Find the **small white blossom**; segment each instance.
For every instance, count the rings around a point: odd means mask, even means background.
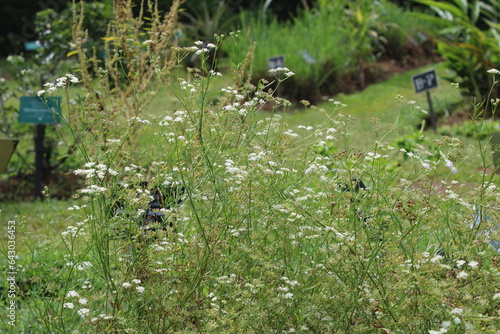
[[[90,312],[90,310],[86,308],[83,308],[77,311],[78,315],[81,315],[79,316],[83,317],[89,314]]]
[[[135,121],[134,120],[140,123],[149,125],[150,124],[152,123],[148,120],[145,120],[138,117],[133,117],[132,116],[131,121]]]
[[[76,269],[80,271],[91,268],[92,267],[92,263],[88,262],[89,261],[85,261],[83,262],[79,265],[78,265]]]
[[[468,264],[470,267],[474,269],[478,267],[479,265],[479,263],[475,261],[470,261]]]
[[[103,187],[100,187],[96,185],[91,185],[87,188],[86,188],[78,190],[79,193],[84,194],[90,195],[91,194],[97,194],[105,192],[107,189]]]
[[[79,79],[75,76],[71,74],[66,74],[66,77],[69,78],[70,82],[74,83],[78,83],[79,81]]]
[[[66,297],[70,298],[71,297],[79,297],[79,294],[75,291],[74,290],[70,290],[67,294]]]
[[[457,199],[459,197],[458,194],[455,193],[451,190],[446,190],[447,196],[447,198],[452,199]],[[463,263],[459,265],[465,264],[464,263],[466,262],[462,260],[461,260],[458,262],[463,261]]]
[[[458,170],[457,169],[454,165],[454,163],[448,160],[445,160],[445,164],[447,168],[448,167],[451,170],[452,174],[456,174]]]
[[[489,70],[488,69],[487,73],[492,74],[500,74],[500,71],[494,68],[493,68]]]
[[[73,309],[74,308],[74,304],[72,303],[64,303],[63,306],[63,308]]]
[[[145,290],[145,288],[141,286],[137,286],[136,288],[137,292],[142,294]]]

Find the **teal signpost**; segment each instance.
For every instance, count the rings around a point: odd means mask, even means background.
[[[42,184],[43,146],[45,131],[46,124],[53,124],[60,123],[62,99],[61,97],[49,97],[44,99],[39,97],[24,96],[20,98],[20,103],[19,122],[22,123],[36,124],[35,145],[35,163],[36,167],[35,174],[35,198],[42,199]]]
[[[61,97],[49,97],[44,100],[38,97],[24,96],[20,98],[20,104],[19,121],[20,123],[41,124],[49,124],[60,123]]]

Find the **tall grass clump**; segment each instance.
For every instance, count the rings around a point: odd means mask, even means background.
[[[269,58],[283,55],[286,67],[293,68],[297,76],[283,84],[279,93],[295,101],[305,100],[318,101],[322,94],[332,95],[348,91],[349,87],[365,88],[367,84],[374,81],[378,70],[373,66],[375,61],[383,57],[389,57],[398,61],[405,61],[409,58],[405,51],[410,35],[414,33],[416,18],[394,5],[386,1],[358,1],[319,1],[312,10],[300,12],[292,21],[280,22],[275,18],[264,15],[254,17],[245,12],[241,14],[241,31],[238,35],[237,43],[222,46],[223,51],[227,53],[231,59],[243,59],[248,48],[256,42],[252,68],[256,78],[272,79],[267,72]]]
[[[253,72],[257,78],[262,77],[270,78],[268,74],[268,58],[283,55],[287,67],[293,68],[299,79],[292,79],[286,83],[285,94],[298,99],[308,99],[318,93],[320,87],[327,79],[341,74],[343,67],[347,64],[350,53],[351,44],[348,38],[348,19],[343,15],[344,9],[341,3],[337,2],[331,4],[328,9],[318,10],[303,14],[292,22],[280,23],[273,17],[269,23],[265,17],[254,18],[248,13],[242,12],[241,17],[242,31],[238,34],[236,43],[223,46],[223,50],[228,54],[231,59],[243,59],[249,47],[256,42],[255,50],[253,54]]]
[[[89,60],[81,48],[81,81],[85,93],[79,103],[69,106],[75,118],[66,122],[80,144],[81,167],[74,172],[85,177],[86,184],[64,220],[56,211],[50,220],[65,226],[59,235],[32,234],[27,221],[19,217],[18,238],[25,249],[18,259],[20,279],[17,303],[19,318],[14,329],[2,318],[2,327],[6,332],[87,333],[128,332],[165,333],[259,333],[456,332],[498,329],[499,284],[498,253],[489,243],[498,239],[498,191],[487,172],[480,184],[463,183],[452,176],[464,155],[460,140],[450,138],[437,142],[433,153],[419,146],[407,151],[399,166],[389,164],[401,153],[385,141],[387,133],[403,125],[398,120],[388,126],[374,122],[378,140],[369,147],[358,148],[350,146],[351,117],[341,112],[347,107],[334,99],[332,112],[308,106],[325,117],[322,125],[305,124],[290,129],[276,112],[265,118],[256,116],[266,104],[285,109],[290,103],[274,96],[266,80],[251,85],[243,69],[253,56],[249,52],[234,73],[234,84],[220,89],[217,84],[220,76],[207,61],[210,49],[219,50],[222,36],[206,48],[201,41],[189,48],[153,48],[162,43],[162,34],[175,24],[176,1],[167,17],[164,29],[150,29],[151,42],[138,42],[110,26],[108,40],[117,40],[115,55],[107,58],[107,67],[85,72]],[[184,79],[172,80],[170,54],[180,60],[192,51],[202,57],[201,66]],[[163,111],[145,113],[146,107],[160,95],[170,98]],[[137,28],[125,5],[116,4],[116,9],[128,17],[117,28]],[[290,71],[272,70],[278,85],[293,75]],[[145,48],[150,51],[148,60],[140,60]],[[410,103],[407,112],[420,112]]]

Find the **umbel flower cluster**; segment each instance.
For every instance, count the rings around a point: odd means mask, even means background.
[[[75,76],[71,74],[66,74],[65,76],[57,78],[54,83],[50,82],[48,82],[44,84],[44,88],[38,91],[36,95],[41,96],[47,94],[53,94],[57,92],[59,90],[65,88],[71,83],[75,84],[79,82],[79,79]]]

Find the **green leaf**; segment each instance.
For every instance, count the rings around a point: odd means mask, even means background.
[[[467,13],[468,11],[468,1],[466,0],[452,0],[454,1],[456,5],[460,7],[463,13]]]
[[[480,6],[478,1],[474,2],[473,7],[471,13],[471,24],[472,22],[475,26],[479,18],[480,12]]]
[[[416,2],[429,6],[432,9],[439,13],[439,10],[446,12],[448,12],[454,16],[454,17],[459,18],[465,21],[468,21],[467,11],[465,11],[465,13],[459,8],[449,3],[441,2],[430,0],[416,0]]]

